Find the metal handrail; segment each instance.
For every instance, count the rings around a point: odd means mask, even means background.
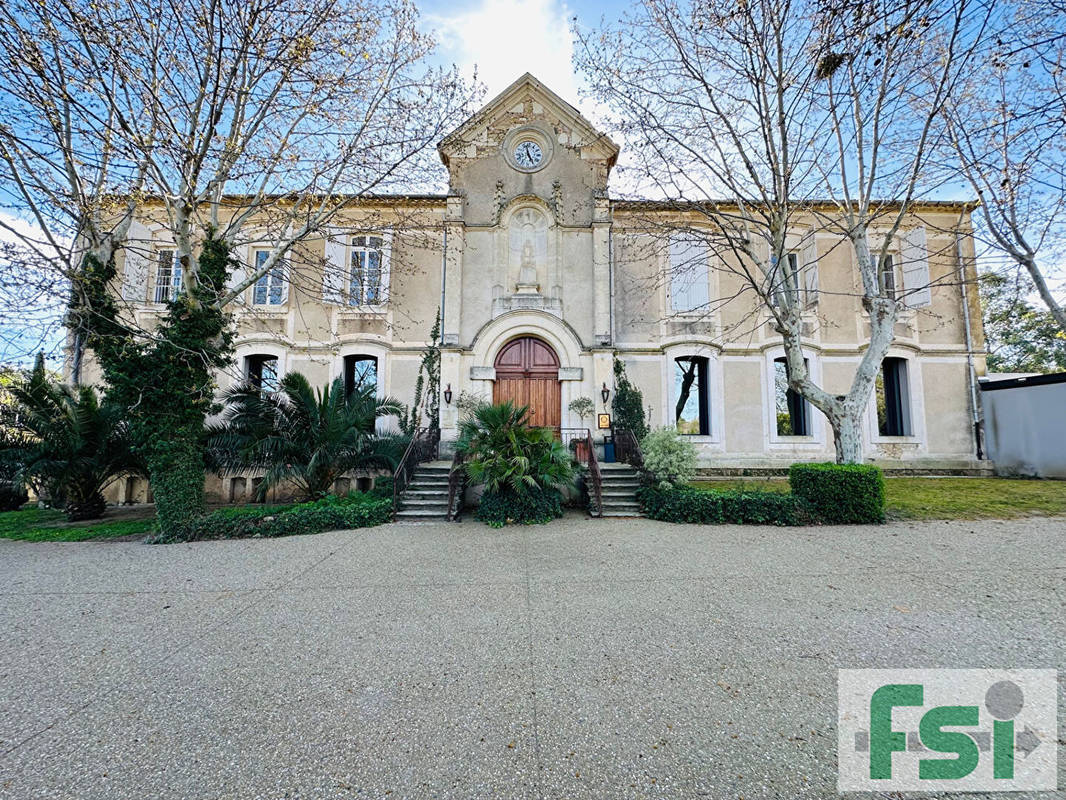
[[[587,437],[588,465],[589,473],[592,483],[592,487],[596,501],[596,510],[594,514],[590,507],[590,515],[599,517],[603,517],[602,478],[598,462],[593,444],[591,432],[586,429]]]
[[[602,477],[595,451],[591,431],[587,428],[556,428],[557,434],[562,442],[569,447],[571,442],[577,441],[585,443],[586,453],[584,464],[588,471],[588,487],[590,503],[589,513],[593,516],[602,516],[603,507],[602,494]],[[595,511],[593,511],[593,499],[595,503]]]
[[[612,432],[615,444],[616,458],[620,463],[626,463],[640,471],[644,470],[644,461],[639,441],[633,432],[628,429],[614,429]]]
[[[394,519],[399,508],[400,499],[409,484],[417,465],[425,461],[435,459],[438,451],[439,439],[439,429],[432,429],[425,426],[417,429],[394,472],[392,508]]]
[[[446,518],[450,521],[458,521],[461,515],[463,504],[463,495],[465,488],[465,482],[466,474],[464,466],[464,457],[457,449],[454,456],[449,474],[447,512]]]

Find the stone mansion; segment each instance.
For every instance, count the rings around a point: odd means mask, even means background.
[[[239,304],[236,361],[232,372],[218,377],[223,388],[244,377],[268,386],[289,371],[300,371],[316,386],[343,375],[348,383],[373,381],[379,392],[409,404],[438,309],[441,315],[440,423],[443,443],[456,436],[460,394],[528,403],[538,425],[593,428],[610,407],[601,394],[614,392],[613,360],[621,359],[631,382],[641,391],[651,427],[674,426],[693,439],[706,466],[737,469],[787,466],[796,460],[832,460],[832,432],[821,414],[786,389],[781,340],[754,294],[741,292],[737,277],[707,257],[684,271],[670,270],[671,259],[687,256],[683,247],[650,245],[655,216],[683,213],[645,201],[611,199],[607,184],[620,149],[568,104],[527,73],[438,145],[449,174],[448,194],[384,197],[356,202],[325,236],[303,243],[280,270],[250,286]],[[866,418],[864,452],[875,464],[920,469],[967,470],[977,469],[972,380],[985,369],[969,213],[973,204],[943,202],[915,206],[898,238],[901,255],[884,279],[905,297],[895,339]],[[829,390],[847,388],[868,336],[852,248],[837,235],[812,227],[789,237],[804,265],[800,290],[807,295],[805,339],[812,376]],[[180,282],[164,232],[146,213],[135,222],[130,239],[141,243],[118,264],[122,295],[140,321],[149,327]],[[580,420],[568,407],[578,397],[593,399],[597,413]],[[250,266],[261,256],[251,245],[238,254]],[[208,493],[224,496],[230,489],[211,480]]]

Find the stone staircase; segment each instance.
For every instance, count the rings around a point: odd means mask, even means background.
[[[622,463],[599,463],[602,481],[603,517],[643,517],[636,496],[636,492],[640,485],[638,473],[632,466]]]
[[[418,464],[411,481],[400,499],[400,506],[396,516],[397,521],[435,521],[447,519],[448,481],[451,465],[450,461],[437,460]]]

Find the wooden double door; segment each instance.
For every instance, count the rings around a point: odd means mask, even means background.
[[[542,340],[532,337],[523,337],[511,341],[501,350],[495,361],[496,378],[493,393],[494,404],[509,401],[518,406],[529,405],[531,425],[541,427],[559,427],[561,422],[561,397],[559,377],[559,360],[554,350]]]

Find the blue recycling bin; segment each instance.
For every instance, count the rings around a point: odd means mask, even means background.
[[[605,439],[604,446],[604,463],[614,463],[616,459],[615,454],[615,445],[612,439]]]

